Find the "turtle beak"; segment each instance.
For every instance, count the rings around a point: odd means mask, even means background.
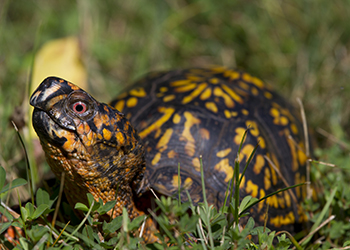
[[[61,100],[67,97],[70,93],[74,91],[68,84],[63,84],[68,82],[60,78],[54,77],[48,77],[42,82],[34,92],[32,95],[30,99],[30,105],[31,105],[36,108],[46,111],[55,103],[60,99]]]

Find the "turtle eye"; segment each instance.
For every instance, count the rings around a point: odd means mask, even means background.
[[[82,114],[86,112],[87,110],[87,105],[84,103],[80,101],[74,103],[72,108],[74,112],[78,114]]]

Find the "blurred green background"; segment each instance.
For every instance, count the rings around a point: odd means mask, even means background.
[[[25,1],[0,1],[0,163],[8,171],[13,171],[18,174],[25,169],[23,150],[9,120],[23,121],[21,132],[28,139],[28,121],[30,70],[32,66],[35,53],[44,43],[53,39],[78,35],[82,54],[81,59],[87,70],[89,89],[97,99],[107,102],[127,85],[139,78],[148,71],[202,66],[219,65],[243,69],[271,84],[278,91],[296,105],[296,98],[300,97],[305,106],[308,122],[316,138],[317,146],[324,148],[334,145],[330,137],[319,134],[320,128],[328,132],[338,140],[339,150],[348,157],[349,151],[350,114],[349,101],[350,91],[349,76],[350,54],[350,1],[336,0],[305,1],[301,0],[290,1],[208,0],[197,1],[187,0],[137,0],[125,1],[69,0],[53,1],[49,0]],[[320,159],[333,160],[323,150]],[[27,140],[28,150],[33,152],[31,141]]]

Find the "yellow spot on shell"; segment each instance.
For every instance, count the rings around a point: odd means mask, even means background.
[[[178,93],[181,93],[189,91],[194,89],[198,86],[197,85],[196,83],[192,83],[190,84],[179,87],[175,88],[174,87],[174,91]]]
[[[152,162],[152,165],[156,165],[159,161],[161,157],[161,153],[157,152],[159,153],[156,153],[156,154],[152,160],[151,164]]]
[[[247,161],[248,159],[249,158],[251,154],[254,149],[254,146],[250,144],[247,144],[246,146],[245,144],[241,150],[239,157],[240,161],[241,159],[242,161],[245,156]]]
[[[223,84],[221,85],[222,87],[233,99],[234,100],[239,103],[243,103],[243,102],[242,98],[229,87],[226,85]]]
[[[224,114],[227,119],[229,119],[233,117],[235,117],[239,114],[238,113],[237,111],[224,110]]]
[[[246,82],[250,83],[252,79],[252,76],[246,73],[243,73],[242,75],[242,79]]]
[[[304,165],[306,163],[307,157],[303,150],[298,149],[298,157],[300,165]],[[300,148],[304,149],[302,148],[304,148],[304,144],[302,142],[300,143],[299,144]]]
[[[266,199],[266,201],[269,205],[269,206],[273,207],[278,208],[278,201],[276,195],[274,195]]]
[[[258,155],[257,155],[255,159],[255,163],[253,169],[253,170],[256,175],[260,174],[260,173],[262,169],[265,164],[265,160],[263,156],[260,154]]]
[[[218,84],[219,83],[219,79],[217,78],[212,78],[208,81],[210,81],[210,83],[214,84]]]
[[[193,81],[189,80],[179,80],[177,81],[171,82],[170,85],[172,87],[177,87],[187,85],[191,83]]]
[[[138,97],[145,97],[147,94],[143,88],[135,88],[136,89],[132,89],[129,93],[131,94],[130,95]]]
[[[206,88],[200,96],[201,101],[202,100],[206,100],[211,97],[212,91],[212,89],[211,88],[207,88],[207,90]]]
[[[297,127],[293,122],[290,126],[291,130],[293,134],[298,134],[298,128]]]
[[[201,120],[193,116],[190,112],[186,111],[185,113],[184,111],[184,116],[186,120],[186,121],[184,125],[184,129],[180,138],[180,141],[186,141],[185,149],[188,156],[193,156],[196,150],[195,145],[195,141],[190,131],[193,125],[200,124]]]
[[[256,86],[261,89],[264,88],[264,84],[263,81],[256,77],[251,77],[251,82]]]
[[[164,87],[160,87],[159,91],[162,92],[167,92],[168,90],[168,88],[163,86]]]
[[[218,109],[215,103],[213,102],[206,102],[205,105],[206,108],[215,113],[217,113]]]
[[[285,216],[281,215],[274,216],[276,217],[271,217],[270,220],[269,220],[271,224],[277,227],[280,227],[284,225],[294,224],[295,222],[295,217],[292,211]]]
[[[231,108],[235,107],[234,106],[234,103],[232,99],[231,99],[229,95],[223,92],[222,88],[218,87],[215,87],[214,90],[214,95],[218,97],[222,97],[224,100],[224,104],[225,102],[226,107]]]
[[[291,198],[289,192],[283,192],[285,201],[286,202],[286,206],[289,207],[291,206]]]
[[[210,133],[207,129],[203,128],[202,127],[199,131],[200,134],[202,139],[209,140],[210,138]]]
[[[246,193],[251,195],[253,197],[257,197],[259,188],[258,189],[258,185],[254,184],[251,180],[248,180],[246,184]]]
[[[159,138],[160,134],[161,136],[162,130],[160,128],[156,130],[154,137],[155,139]]]
[[[104,128],[102,132],[103,134],[103,138],[108,141],[110,140],[112,136],[112,132],[108,130],[105,128]]]
[[[173,117],[173,123],[177,124],[180,123],[181,119],[181,116],[180,115],[176,113]]]
[[[259,199],[263,198],[264,196],[265,198],[265,194],[266,195],[264,190],[261,188],[259,191],[260,195],[259,193]],[[258,213],[261,211],[264,205],[264,202],[260,202],[257,204],[258,208]]]
[[[176,156],[177,156],[177,154],[174,150],[170,150],[167,154],[168,158],[172,159],[173,158]]]
[[[179,178],[178,177],[180,176],[176,175],[173,175],[172,184],[172,185],[174,188],[178,188],[179,187],[178,183],[179,185]],[[180,179],[180,186],[181,184],[181,177]]]
[[[158,142],[156,146],[156,149],[159,149],[159,152],[162,152],[167,149],[167,144],[168,144],[171,137],[173,133],[173,129],[172,128],[168,128]]]
[[[254,96],[258,96],[259,94],[259,92],[257,88],[253,87],[251,88],[251,92]]]
[[[259,131],[257,123],[253,121],[248,120],[247,122],[246,120],[246,126],[251,128],[249,130],[249,131],[253,136],[257,137],[259,135]]]
[[[241,111],[243,115],[248,115],[249,113],[249,111],[245,109],[242,109]]]
[[[243,89],[245,90],[249,90],[250,88],[250,86],[246,83],[242,81],[239,81],[238,85]]]
[[[242,178],[239,188],[243,188],[245,185],[245,176],[242,177],[242,175],[240,172],[239,177],[239,178],[243,177]]]
[[[285,207],[285,201],[283,197],[278,197],[280,196],[278,193],[277,197],[278,203],[280,208],[284,209]]]
[[[279,117],[280,115],[279,111],[275,108],[271,108],[270,113],[273,117]]]
[[[173,100],[177,97],[174,95],[166,95],[168,96],[164,96],[163,99],[164,102],[168,102]]]
[[[172,108],[159,107],[158,110],[159,112],[165,114],[153,123],[148,127],[139,133],[140,137],[143,138],[144,138],[151,133],[156,130],[160,128],[165,122],[169,120],[169,119],[173,114],[175,110],[176,109]]]
[[[223,159],[220,162],[215,165],[214,169],[218,171],[223,172],[226,176],[224,181],[226,182],[226,183],[230,181],[233,175],[233,170],[232,166],[229,165],[229,159],[227,158]]]
[[[186,104],[190,102],[195,98],[201,94],[202,92],[208,85],[207,83],[203,83],[199,84],[197,88],[187,96],[184,97],[182,101],[183,104]],[[197,86],[197,84],[194,85]]]
[[[126,102],[126,106],[130,108],[135,107],[137,105],[138,99],[135,97],[130,97]]]
[[[264,96],[268,99],[272,99],[273,95],[269,92],[265,91],[264,94]]]
[[[197,172],[200,172],[200,162],[199,158],[195,157],[196,158],[193,158],[192,162],[193,166]]]
[[[239,127],[235,129],[235,132],[236,134],[234,138],[234,142],[236,145],[240,145],[242,139],[246,129],[241,127]]]
[[[266,147],[266,144],[265,139],[261,136],[259,136],[258,139],[259,143],[259,147],[263,149],[267,148]]]
[[[191,178],[189,177],[188,176],[185,180],[185,182],[183,186],[183,188],[188,189],[189,189],[193,182]],[[178,189],[178,184],[179,180],[178,175],[174,175],[173,178],[172,182],[172,186],[174,186],[174,188]],[[180,179],[180,185],[181,183],[181,177]]]
[[[284,117],[286,116],[281,116],[280,119],[280,125],[286,126],[287,125],[289,121],[288,118]]]
[[[273,122],[277,125],[281,125],[285,126],[288,125],[289,121],[287,117],[281,115],[280,111],[276,108],[271,108],[270,111],[271,116],[275,117]]]
[[[188,179],[187,177],[183,186],[185,189],[189,189],[191,186],[193,182],[191,178],[189,176]]]
[[[216,156],[220,158],[226,157],[232,150],[231,148],[227,148],[227,149],[222,150],[218,152],[217,152]]]
[[[231,71],[233,72],[229,75],[230,79],[231,80],[235,80],[239,78],[240,77],[240,73],[236,71]]]

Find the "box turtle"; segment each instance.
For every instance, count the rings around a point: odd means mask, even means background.
[[[219,207],[223,205],[226,188],[232,177],[234,162],[244,131],[250,127],[240,154],[241,170],[244,166],[255,145],[259,142],[259,146],[252,161],[243,178],[240,188],[241,197],[248,195],[260,198],[286,186],[305,182],[307,157],[304,152],[304,139],[300,120],[291,106],[259,79],[244,72],[219,67],[204,69],[199,68],[152,73],[121,94],[108,105],[97,101],[90,95],[75,85],[63,79],[51,77],[44,80],[31,97],[30,104],[35,108],[33,114],[33,125],[39,137],[48,162],[58,179],[65,172],[65,181],[64,188],[68,201],[73,205],[77,202],[87,203],[86,193],[91,193],[96,199],[100,198],[105,202],[118,199],[112,217],[121,215],[123,207],[127,208],[131,219],[146,213],[148,201],[153,198],[148,190],[150,186],[158,193],[169,196],[178,193],[178,163],[181,169],[182,197],[187,198],[185,188],[189,192],[194,203],[202,201],[200,165],[200,157],[202,157],[207,198],[209,203]],[[267,226],[272,229],[286,229],[294,233],[299,225],[307,219],[299,203],[305,198],[305,187],[300,186],[288,192],[281,192],[258,204],[250,211],[256,222],[262,224],[265,217],[265,204],[269,203],[269,214]],[[154,241],[154,224],[148,219],[145,241]]]

